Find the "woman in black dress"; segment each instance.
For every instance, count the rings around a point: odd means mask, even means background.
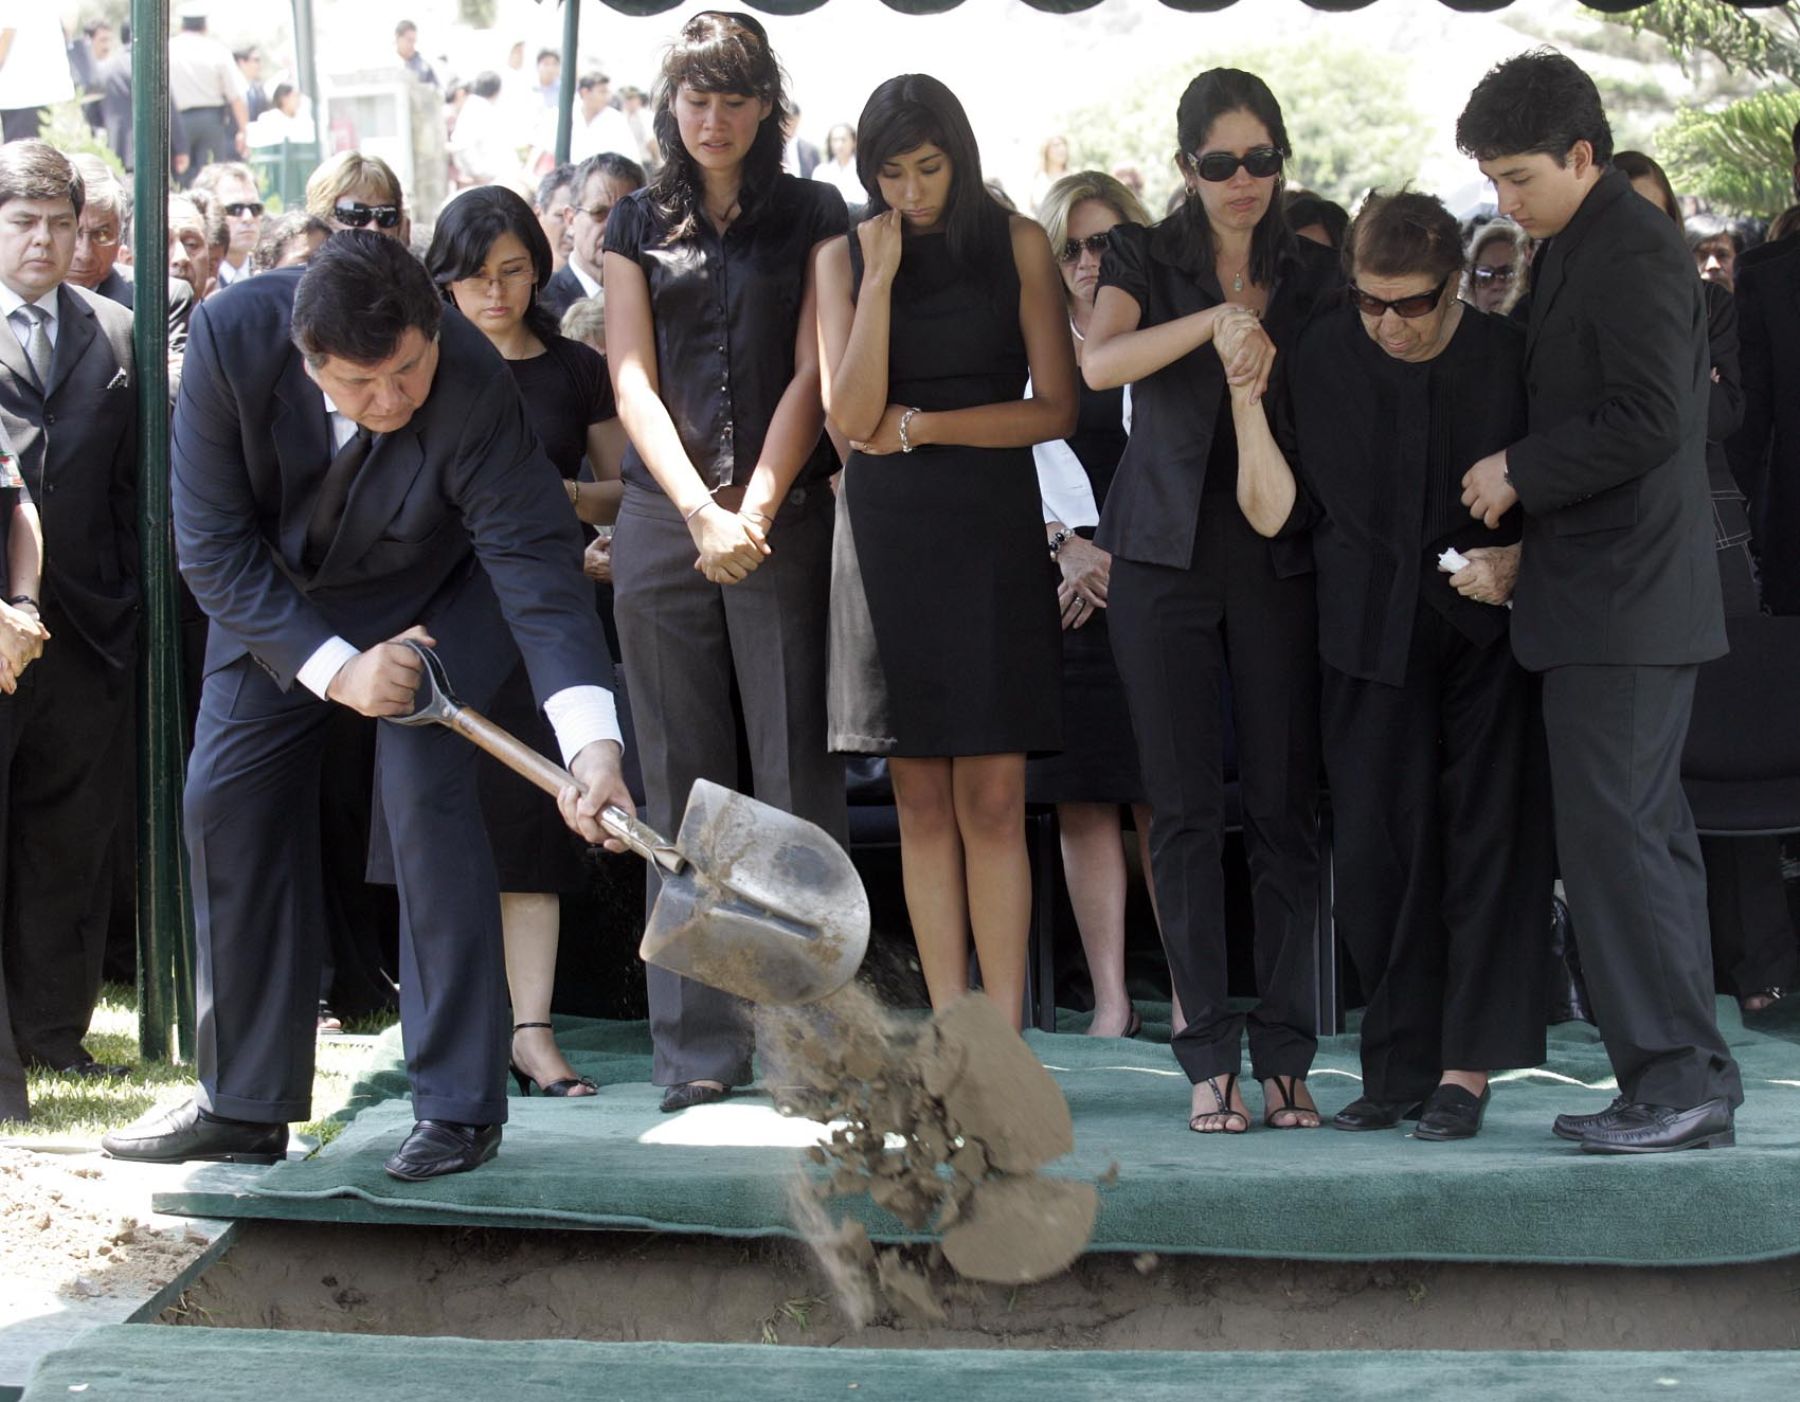
[[[1111,557],[1093,543],[1094,529],[1126,442],[1124,387],[1095,391],[1081,384],[1077,429],[1070,437],[1034,447],[1050,551],[1059,568],[1058,603],[1063,628],[1062,675],[1065,744],[1061,753],[1027,761],[1027,802],[1056,804],[1065,879],[1092,981],[1095,1003],[1089,1035],[1134,1036],[1143,1024],[1125,989],[1124,966],[1127,869],[1121,838],[1120,805],[1131,805],[1143,867],[1148,876],[1150,811],[1145,801],[1124,687],[1114,663],[1105,612]],[[1069,175],[1051,185],[1037,211],[1061,270],[1071,334],[1078,366],[1089,327],[1109,230],[1122,223],[1148,224],[1148,215],[1130,189],[1100,171]]]
[[[1368,998],[1361,1039],[1363,1093],[1333,1119],[1339,1130],[1383,1130],[1415,1116],[1419,1140],[1463,1139],[1478,1133],[1489,1098],[1489,1072],[1543,1061],[1552,860],[1547,759],[1532,677],[1513,660],[1505,607],[1518,568],[1520,513],[1515,509],[1491,531],[1461,506],[1462,479],[1469,465],[1517,440],[1526,430],[1524,336],[1520,327],[1457,300],[1465,265],[1459,223],[1437,200],[1419,193],[1369,197],[1351,228],[1352,305],[1318,317],[1298,342],[1278,408],[1293,410],[1279,446],[1248,385],[1231,385],[1239,451],[1238,499],[1252,526],[1268,537],[1310,530],[1317,570],[1325,759],[1337,821],[1334,856],[1336,928]]]
[[[672,833],[699,777],[737,788],[741,770],[733,692],[739,698],[755,795],[843,837],[847,827],[843,765],[826,747],[826,631],[835,454],[823,433],[812,271],[813,252],[849,225],[843,199],[826,184],[782,174],[784,101],[780,69],[761,24],[749,15],[705,12],[690,20],[663,62],[654,125],[666,162],[653,184],[617,202],[606,225],[604,256],[608,357],[630,442],[623,461],[625,492],[612,549],[615,607],[651,824]],[[720,1098],[751,1077],[752,1035],[740,1002],[651,965],[648,976],[655,1079],[668,1112]]]
[[[439,216],[425,264],[446,298],[488,337],[512,370],[536,434],[563,478],[572,511],[587,524],[609,523],[617,512],[622,434],[603,360],[590,348],[560,336],[555,319],[537,299],[553,271],[551,249],[525,200],[505,187],[487,186],[463,192]],[[522,1092],[536,1088],[554,1096],[594,1094],[594,1082],[578,1076],[555,1045],[549,1019],[559,937],[559,892],[580,890],[584,874],[579,843],[562,822],[553,801],[496,764],[479,770],[483,811],[499,875],[506,964],[514,1018],[511,1067]],[[495,697],[492,718],[542,752],[556,754],[553,730],[535,702],[523,663],[518,664]],[[597,481],[577,480],[585,456]]]
[[[1280,106],[1261,79],[1238,70],[1214,68],[1190,83],[1177,109],[1178,161],[1189,191],[1184,205],[1152,230],[1125,224],[1113,229],[1082,363],[1090,388],[1132,385],[1133,425],[1095,540],[1113,556],[1107,612],[1153,816],[1151,848],[1160,919],[1185,1023],[1171,1044],[1193,1087],[1188,1124],[1197,1133],[1242,1133],[1250,1124],[1237,1084],[1246,1022],[1228,1003],[1223,870],[1222,672],[1229,668],[1234,703],[1246,848],[1251,872],[1259,1003],[1247,1025],[1252,1072],[1264,1084],[1265,1122],[1276,1128],[1312,1128],[1320,1122],[1304,1084],[1317,1045],[1311,953],[1317,905],[1318,661],[1310,556],[1305,539],[1265,542],[1245,522],[1235,500],[1237,449],[1225,381],[1228,362],[1263,385],[1316,307],[1343,284],[1336,253],[1293,236],[1284,222],[1281,173],[1289,148]]]
[[[932,1005],[941,1008],[966,992],[971,929],[986,992],[1016,1027],[1022,1015],[1031,896],[1024,823],[1025,755],[1060,747],[1058,628],[1031,444],[1064,437],[1076,426],[1075,376],[1060,281],[1042,228],[998,205],[984,187],[977,148],[962,105],[942,83],[923,75],[902,75],[878,87],[857,125],[858,170],[871,196],[869,219],[818,256],[819,316],[828,418],[854,447],[840,483],[832,594],[831,743],[836,750],[887,755],[899,813],[908,908]]]

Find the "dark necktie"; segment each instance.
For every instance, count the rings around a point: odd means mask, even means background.
[[[315,569],[322,563],[340,527],[351,488],[371,449],[374,435],[367,429],[359,427],[356,432],[334,456],[325,473],[306,532],[303,559],[308,568]]]

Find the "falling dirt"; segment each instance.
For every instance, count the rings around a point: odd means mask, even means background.
[[[898,1017],[861,985],[852,985],[814,1005],[759,1009],[758,1043],[780,1097],[793,1112],[836,1126],[828,1140],[808,1153],[815,1168],[791,1194],[797,1223],[817,1253],[845,1316],[861,1325],[876,1316],[878,1299],[899,1317],[922,1325],[941,1321],[958,1279],[1011,1284],[1038,1282],[1067,1269],[1090,1240],[1099,1201],[1093,1185],[1039,1176],[1038,1169],[1073,1150],[1073,1124],[1059,1086],[987,997],[973,994],[926,1019]],[[834,1220],[826,1202],[863,1194],[912,1230],[941,1233],[942,1247],[873,1246],[859,1223]]]

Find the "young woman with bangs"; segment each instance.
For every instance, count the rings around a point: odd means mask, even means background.
[[[761,23],[747,14],[707,11],[688,21],[663,61],[653,126],[667,160],[651,185],[618,201],[609,218],[604,245],[608,361],[629,443],[623,462],[624,493],[613,544],[615,610],[651,825],[673,833],[696,778],[739,787],[740,763],[733,692],[740,702],[754,794],[843,837],[846,826],[843,768],[826,744],[826,628],[836,456],[823,434],[812,264],[814,249],[847,229],[847,208],[834,188],[781,173],[784,80]],[[651,966],[648,972],[655,1083],[666,1087],[665,1112],[719,1099],[751,1077],[752,1038],[742,1004],[722,993]]]

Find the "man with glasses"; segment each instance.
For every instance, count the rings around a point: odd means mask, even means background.
[[[553,262],[553,274],[562,270],[568,262],[572,245],[573,190],[577,167],[570,162],[552,168],[539,183],[532,206],[551,249]]]
[[[609,151],[588,158],[577,167],[571,187],[575,195],[570,223],[571,245],[567,264],[546,283],[539,299],[558,319],[576,301],[601,295],[603,255],[602,248],[608,217],[618,201],[647,182],[642,167],[627,157]]]
[[[194,180],[194,188],[209,194],[224,217],[230,243],[214,271],[220,287],[228,286],[251,272],[249,259],[260,234],[265,210],[254,173],[249,166],[239,162],[210,164]]]

